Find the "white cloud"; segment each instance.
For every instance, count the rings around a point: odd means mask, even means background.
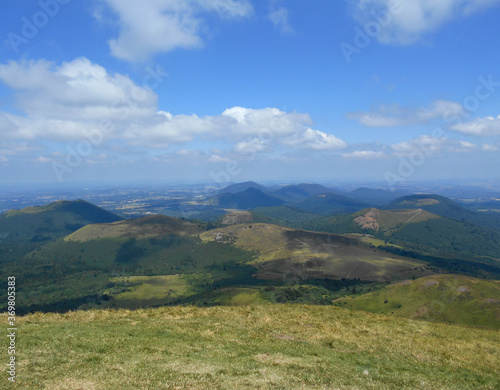
[[[482,150],[485,151],[496,151],[500,150],[499,147],[493,144],[482,144],[481,147]]]
[[[59,66],[46,61],[12,62],[0,66],[0,80],[15,90],[17,107],[24,115],[0,112],[0,134],[4,140],[49,140],[57,142],[86,141],[92,134],[99,144],[114,141],[118,142],[107,146],[116,148],[130,146],[152,149],[165,148],[173,144],[187,143],[196,140],[210,142],[216,140],[229,144],[239,153],[245,150],[262,151],[274,144],[294,149],[335,150],[346,146],[345,142],[330,134],[311,129],[312,119],[308,114],[292,112],[288,113],[272,107],[257,109],[238,107],[228,108],[218,115],[201,117],[197,115],[175,115],[158,109],[158,96],[150,89],[138,86],[127,76],[117,74],[111,75],[102,67],[83,57]]]
[[[357,0],[353,13],[356,19],[365,26],[371,22],[379,23],[382,27],[377,35],[379,42],[386,44],[396,44],[409,45],[417,42],[427,33],[437,30],[448,21],[470,15],[499,3],[499,0],[373,0]],[[384,19],[379,18],[384,14]]]
[[[495,136],[500,135],[500,116],[494,117],[488,116],[490,117],[479,118],[466,122],[458,123],[454,125],[450,126],[450,129],[464,134],[479,136]]]
[[[422,136],[406,141],[390,145],[390,147],[393,151],[394,155],[406,157],[417,154],[422,154],[429,156],[441,151],[453,153],[460,152],[471,152],[479,150],[479,146],[472,142],[460,140],[454,140],[444,137],[434,137],[427,135],[422,135]]]
[[[284,145],[292,146],[298,149],[327,150],[338,150],[347,147],[347,144],[342,140],[333,135],[309,128],[305,130],[306,131],[295,134],[291,137],[284,140]]]
[[[445,148],[450,142],[449,138],[441,137],[434,137],[427,135],[422,135],[422,136],[406,141],[395,144],[390,145],[390,147],[394,152],[395,155],[402,156],[407,156],[413,153],[418,152],[423,152],[430,155]]]
[[[383,152],[369,151],[352,151],[354,152],[346,153],[342,154],[342,157],[347,158],[362,159],[366,159],[370,160],[373,159],[377,159],[385,157],[385,155]]]
[[[477,148],[477,145],[467,141],[459,141],[460,146],[463,148],[467,150],[473,150]]]
[[[221,19],[229,19],[248,16],[253,12],[252,6],[248,0],[146,0],[139,1],[103,0],[118,16],[119,36],[109,41],[111,53],[114,57],[133,62],[145,61],[154,54],[160,52],[165,52],[178,48],[188,48],[199,47],[204,43],[201,34],[204,27],[203,13],[214,12],[218,14]]]
[[[235,146],[235,151],[242,154],[249,154],[267,151],[268,147],[266,140],[255,138],[247,141],[238,142]]]
[[[14,138],[33,139],[40,136],[48,139],[67,140],[82,138],[88,132],[99,126],[99,122],[104,119],[118,123],[151,116],[156,113],[157,96],[150,89],[138,86],[127,76],[117,74],[111,75],[102,67],[84,58],[79,58],[70,62],[66,62],[59,66],[44,60],[34,61],[12,61],[7,64],[0,64],[0,80],[16,91],[16,106],[27,115],[21,116],[0,112],[0,132],[4,132],[8,129],[9,136]]]
[[[279,31],[284,34],[288,34],[293,32],[293,31],[289,23],[289,17],[288,10],[284,7],[280,7],[275,9],[274,9],[269,13],[268,18]]]
[[[411,108],[403,107],[397,104],[389,105],[383,105],[379,107],[373,112],[352,112],[347,114],[347,118],[355,120],[367,127],[387,127],[406,126],[418,124],[427,123],[433,120],[450,118],[460,114],[464,110],[461,104],[454,102],[441,100],[437,100],[432,103],[430,108],[419,107],[417,108]]]

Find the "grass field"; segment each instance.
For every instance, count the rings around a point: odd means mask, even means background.
[[[212,284],[213,280],[211,274],[189,274],[146,276],[134,276],[116,277],[109,279],[112,286],[103,292],[112,299],[112,306],[123,308],[138,308],[146,306],[155,306],[173,304],[176,300],[205,291],[199,285]]]
[[[333,307],[296,305],[249,305],[202,308],[182,306],[132,311],[125,310],[80,311],[63,314],[34,314],[18,318],[17,388],[28,389],[232,389],[493,389],[500,387],[500,334],[495,331],[397,318]]]
[[[335,300],[336,304],[344,307],[409,318],[416,318],[434,321],[457,323],[473,326],[500,329],[500,281],[486,280],[459,275],[433,275],[413,280],[408,280],[388,286],[382,289],[353,298],[342,298]]]

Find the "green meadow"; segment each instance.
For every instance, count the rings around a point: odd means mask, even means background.
[[[123,390],[150,389],[381,389],[451,389],[498,389],[500,385],[500,336],[498,331],[391,317],[329,306],[287,305],[256,305],[208,307],[180,306],[133,310],[96,310],[69,312],[65,314],[37,313],[18,318],[17,389],[119,389]]]

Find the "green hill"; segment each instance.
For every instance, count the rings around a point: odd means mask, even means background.
[[[286,305],[252,305],[202,308],[189,306],[167,307],[155,309],[78,311],[64,314],[35,314],[17,318],[21,342],[15,359],[19,364],[16,381],[19,388],[28,389],[191,389],[195,390],[250,389],[379,389],[390,390],[411,389],[498,390],[500,371],[500,340],[498,331],[437,323],[430,323],[326,306]]]
[[[430,274],[425,262],[394,255],[374,248],[356,238],[338,235],[311,232],[274,225],[249,223],[233,225],[241,219],[252,218],[252,213],[240,212],[226,215],[228,227],[206,231],[205,225],[176,218],[158,215],[104,224],[87,225],[63,238],[51,241],[2,268],[4,274],[15,275],[23,280],[23,288],[17,295],[20,312],[27,312],[35,310],[54,311],[95,307],[138,307],[151,305],[174,304],[191,301],[214,304],[225,302],[225,298],[206,298],[207,294],[219,289],[272,285],[279,286],[299,280],[305,283],[321,284],[327,279],[340,281],[312,291],[279,291],[275,294],[269,294],[268,300],[295,300],[296,293],[302,296],[302,301],[325,302],[318,294],[328,296],[346,284],[388,280]]]
[[[201,232],[205,229],[201,224],[187,221],[182,219],[163,215],[153,215],[145,217],[120,221],[113,223],[88,225],[71,234],[64,238],[64,241],[77,241],[82,242],[104,238],[130,238],[141,239],[159,236],[170,235],[193,235]]]
[[[496,213],[479,212],[466,209],[450,199],[443,196],[432,194],[419,194],[406,196],[396,199],[387,206],[388,209],[422,209],[444,217],[493,229],[500,230],[500,215]]]
[[[59,201],[43,206],[30,207],[19,210],[11,210],[0,215],[0,234],[2,241],[21,242],[45,241],[64,236],[88,224],[97,223],[107,223],[122,220],[118,216],[83,200],[78,200],[74,201]]]
[[[394,244],[402,246],[409,250],[436,256],[469,260],[484,260],[496,265],[500,265],[495,260],[500,260],[500,233],[494,230],[447,218],[431,213],[423,209],[411,209],[381,210],[372,208],[363,210],[353,214],[332,219],[330,226],[325,227],[331,231],[339,232],[368,233]],[[493,260],[485,260],[485,257]]]
[[[193,287],[181,287],[185,294],[178,291],[162,303],[177,303],[188,296],[225,285],[236,285],[252,283],[254,267],[245,264],[254,258],[253,253],[231,246],[215,242],[203,243],[198,236],[206,228],[202,225],[176,218],[159,215],[145,217],[106,224],[87,225],[66,237],[51,241],[20,258],[15,263],[3,265],[2,274],[14,275],[23,281],[23,288],[16,294],[19,310],[25,312],[34,310],[63,311],[96,304],[111,305],[108,298],[126,291],[130,287],[125,285],[119,292],[116,288],[108,294],[109,285],[116,282],[115,277],[208,274],[207,278],[194,278],[184,277],[180,279]],[[147,305],[151,303],[146,298],[142,304]],[[133,306],[141,306],[136,301]],[[169,299],[176,295],[177,299]]]
[[[368,281],[385,280],[395,278],[404,278],[404,275],[421,275],[429,272],[422,267],[427,263],[390,254],[369,246],[357,238],[341,235],[312,232],[275,225],[258,223],[236,225],[208,231],[200,235],[204,242],[216,242],[234,246],[257,254],[256,259],[251,263],[257,267],[256,278],[269,280],[312,279],[358,279]]]
[[[343,307],[408,318],[454,323],[480,327],[487,327],[500,329],[500,281],[490,281],[459,275],[432,275],[414,280],[409,280],[388,286],[383,289],[352,298],[341,298],[336,300],[336,304]]]
[[[251,181],[250,181],[245,182],[232,184],[224,188],[219,191],[220,194],[227,193],[234,193],[243,192],[251,188],[256,189],[260,191],[265,192],[267,191],[267,188],[255,182]]]
[[[88,224],[116,222],[122,219],[118,216],[83,200],[61,201],[42,206],[29,207],[19,210],[10,210],[0,215],[0,262],[15,261],[26,253],[50,241],[67,235]]]

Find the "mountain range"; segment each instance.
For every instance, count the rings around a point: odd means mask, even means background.
[[[333,304],[387,313],[388,305],[377,306],[383,291],[395,291],[390,297],[398,296],[397,288],[387,290],[386,285],[405,286],[409,283],[452,273],[484,287],[480,294],[484,316],[476,322],[482,326],[498,327],[498,303],[493,295],[497,285],[482,280],[500,278],[500,232],[481,222],[484,214],[466,209],[447,198],[436,195],[407,195],[391,200],[386,207],[378,208],[369,203],[366,190],[358,191],[358,200],[319,185],[303,184],[272,190],[257,188],[250,182],[218,194],[209,201],[226,210],[226,214],[208,222],[189,220],[159,214],[125,220],[101,208],[84,201],[60,201],[48,205],[9,211],[0,215],[1,271],[3,275],[16,275],[24,284],[18,293],[19,313],[114,307],[134,308],[188,303],[202,305],[212,305],[251,301]],[[423,308],[432,296],[417,288],[411,291]],[[478,314],[454,318],[454,322],[469,324]],[[378,198],[375,203],[391,197],[377,190]],[[461,294],[456,302],[476,302]],[[341,297],[353,295],[358,299],[351,302]],[[449,316],[440,316],[437,320],[448,321]],[[419,311],[412,306],[408,310]]]

